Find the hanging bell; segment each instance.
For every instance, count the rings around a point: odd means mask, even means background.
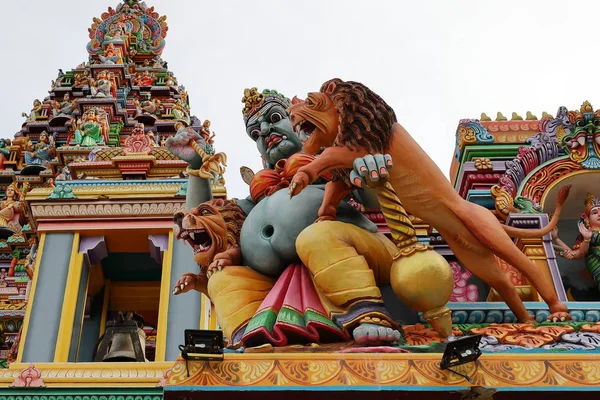
[[[142,328],[143,322],[140,321],[141,317],[129,312],[126,317],[123,312],[119,312],[119,317],[114,321],[107,322],[107,327],[94,361],[113,362],[145,362],[145,347],[146,335]]]

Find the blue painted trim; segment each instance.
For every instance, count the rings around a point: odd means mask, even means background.
[[[237,391],[332,391],[370,391],[441,391],[456,391],[468,389],[472,385],[464,386],[387,386],[382,385],[362,386],[345,386],[237,386],[221,386],[217,387],[205,386],[167,386],[163,388],[165,392],[191,391],[200,392],[215,392],[220,391],[224,392]],[[523,391],[534,391],[538,392],[542,391],[600,391],[600,385],[588,386],[558,386],[536,387],[527,386],[521,387],[495,387],[499,391],[510,391],[514,392]]]
[[[464,303],[450,302],[446,305],[453,310],[509,310],[509,307],[503,302],[480,302]],[[600,303],[596,302],[565,302],[565,303],[569,309],[588,310],[596,310],[600,309]],[[548,310],[548,305],[543,302],[524,302],[525,307],[528,309]]]

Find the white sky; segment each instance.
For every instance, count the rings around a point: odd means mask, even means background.
[[[168,17],[169,30],[163,58],[189,93],[192,112],[201,119],[210,119],[215,133],[217,150],[228,154],[227,188],[231,197],[245,197],[249,191],[239,174],[239,166],[246,165],[256,171],[261,168],[260,158],[253,142],[246,136],[241,115],[243,88],[252,87],[275,89],[290,97],[318,90],[322,82],[333,77],[361,81],[383,97],[395,109],[398,119],[447,175],[453,154],[455,129],[460,118],[478,118],[482,110],[492,117],[500,110],[509,118],[513,110],[524,116],[529,109],[539,117],[543,110],[554,114],[561,104],[576,110],[585,99],[600,108],[599,82],[594,77],[600,60],[598,48],[600,1],[467,1],[421,0],[417,1],[311,0],[294,1],[258,0],[147,0],[147,4]],[[12,138],[23,122],[21,112],[31,110],[33,99],[45,97],[59,67],[66,71],[87,60],[88,27],[110,6],[115,8],[119,0],[2,1],[4,19],[0,73],[3,90],[0,112],[4,137]]]

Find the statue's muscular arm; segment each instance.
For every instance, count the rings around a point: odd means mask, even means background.
[[[351,169],[356,158],[362,157],[369,153],[364,149],[352,150],[344,146],[327,147],[318,158],[307,165],[298,169],[289,187],[290,196],[292,197],[298,194],[305,188],[319,177],[323,173],[336,169]],[[339,190],[341,186],[329,186],[333,189]]]

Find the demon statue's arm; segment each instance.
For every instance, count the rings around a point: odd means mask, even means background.
[[[169,151],[181,159],[189,163],[188,171],[189,175],[188,185],[186,197],[186,209],[189,210],[212,198],[212,194],[210,178],[215,175],[219,171],[213,171],[215,166],[205,162],[202,154],[206,149],[206,145],[203,138],[193,128],[180,126],[176,134],[166,140],[165,145]],[[218,162],[216,166],[219,170]]]
[[[468,270],[498,291],[518,319],[525,322],[534,320],[524,306],[515,289],[497,266],[494,256],[499,257],[523,273],[548,305],[551,313],[548,319],[565,320],[569,318],[568,309],[559,299],[554,285],[525,254],[516,247],[509,235],[518,236],[528,236],[552,231],[553,226],[534,232],[507,227],[501,224],[489,210],[468,201],[459,196],[443,173],[410,135],[397,121],[393,109],[382,99],[363,84],[333,79],[323,84],[319,92],[310,93],[305,101],[298,101],[288,110],[292,124],[298,130],[310,133],[303,147],[307,153],[313,154],[321,148],[326,148],[319,158],[299,172],[291,183],[290,195],[298,194],[317,174],[331,169],[335,177],[350,184],[350,172],[356,158],[361,158],[369,154],[389,154],[396,166],[390,170],[388,181],[407,212],[437,228],[457,257]],[[561,191],[555,217],[555,222],[570,188],[566,187]],[[338,196],[329,194],[327,198],[334,202]],[[321,209],[332,211],[332,206]]]
[[[189,273],[183,274],[176,284],[173,293],[180,294],[193,289],[208,295],[207,290],[208,280],[213,273],[227,266],[242,264],[242,257],[239,242],[241,228],[246,215],[235,202],[230,200],[215,199],[204,203],[188,212],[175,214],[174,219],[177,239],[186,241],[193,249],[194,259],[201,269],[199,274]]]

